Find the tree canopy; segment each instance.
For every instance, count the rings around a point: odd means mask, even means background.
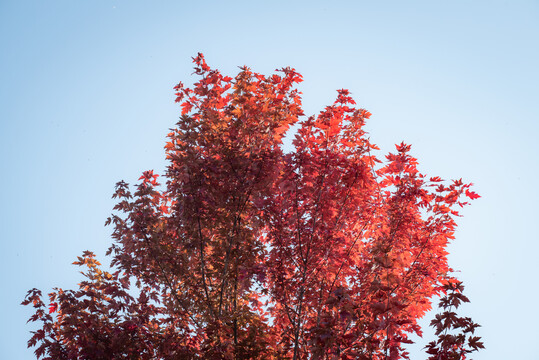
[[[33,305],[35,313],[30,320],[41,324],[29,341],[38,358],[57,359],[408,359],[406,348],[412,334],[423,334],[418,322],[431,308],[433,297],[440,296],[440,312],[432,322],[437,338],[425,347],[431,359],[463,359],[483,345],[473,333],[477,325],[470,318],[457,316],[455,309],[468,300],[447,261],[447,246],[454,236],[458,209],[479,196],[462,180],[447,181],[421,174],[407,144],[402,143],[382,160],[373,153],[378,149],[368,138],[363,126],[372,114],[358,107],[346,89],[338,90],[337,100],[315,116],[304,117],[300,94],[295,87],[303,77],[292,68],[284,68],[266,77],[244,66],[233,79],[208,66],[201,53],[193,59],[198,80],[191,89],[180,83],[175,88],[182,117],[168,135],[166,154],[168,162],[162,186],[153,170],[145,171],[133,188],[123,181],[116,183],[114,214],[106,221],[113,226],[113,243],[107,254],[112,258],[109,271],[103,270],[92,252],[86,251],[74,264],[85,268],[84,279],[76,290],[54,289],[46,301],[38,289],[29,290],[23,305]],[[283,150],[283,136],[294,136],[292,151]]]

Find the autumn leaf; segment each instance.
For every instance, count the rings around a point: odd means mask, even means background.
[[[473,200],[479,198],[481,198],[479,197],[481,196],[476,193],[472,191],[466,190],[465,193],[466,196]]]
[[[58,304],[56,302],[52,302],[51,304],[50,302],[49,309],[49,314],[57,311],[58,307]]]

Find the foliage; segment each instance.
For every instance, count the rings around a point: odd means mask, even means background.
[[[428,360],[441,360],[464,359],[466,354],[476,351],[484,347],[483,343],[479,341],[481,337],[472,336],[479,325],[475,323],[468,317],[458,317],[453,310],[458,308],[462,302],[469,302],[468,298],[462,294],[464,287],[461,282],[453,280],[443,284],[442,288],[445,295],[440,300],[439,307],[444,310],[441,314],[436,315],[431,324],[436,330],[438,340],[430,342],[426,347],[428,354],[431,354]]]
[[[243,67],[234,80],[209,67],[200,53],[194,60],[198,81],[191,90],[180,84],[174,88],[183,113],[176,127],[168,134],[166,187],[160,186],[153,171],[144,172],[133,192],[123,180],[116,185],[116,213],[106,222],[114,225],[114,243],[106,254],[112,256],[111,273],[101,270],[93,254],[87,251],[74,264],[88,268],[77,291],[57,289],[49,295],[49,312],[38,289],[30,290],[23,304],[36,307],[31,321],[41,321],[42,328],[34,332],[28,346],[37,346],[36,356],[51,359],[389,359],[409,358],[405,348],[411,334],[422,334],[418,321],[431,307],[432,296],[450,292],[441,302],[445,312],[433,322],[440,340],[427,346],[430,359],[464,359],[466,354],[482,346],[474,336],[465,348],[466,335],[450,336],[448,330],[458,327],[471,334],[477,325],[450,310],[464,299],[448,265],[446,246],[453,237],[458,208],[467,204],[462,197],[477,198],[470,185],[458,180],[447,183],[436,177],[428,178],[417,170],[417,160],[410,155],[410,146],[402,143],[383,162],[371,153],[378,148],[370,142],[363,128],[371,113],[357,107],[347,90],[339,90],[336,101],[315,116],[304,118],[299,93],[294,87],[303,77],[289,67],[267,77]],[[293,124],[297,129],[292,152],[283,152],[282,139]]]

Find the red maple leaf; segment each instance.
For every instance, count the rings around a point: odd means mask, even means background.
[[[469,198],[473,200],[482,197],[476,193],[472,191],[466,190],[465,193],[465,195]]]
[[[49,314],[50,314],[57,311],[58,307],[58,304],[56,302],[52,302],[49,306]]]

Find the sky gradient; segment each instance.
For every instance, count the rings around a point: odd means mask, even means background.
[[[412,155],[418,158],[420,171],[428,175],[473,182],[481,198],[463,210],[455,240],[450,247],[450,264],[458,271],[472,302],[460,312],[482,325],[478,332],[488,348],[472,357],[477,360],[537,359],[536,342],[539,337],[539,315],[536,311],[539,239],[535,230],[539,195],[537,188],[539,145],[539,1],[290,1],[159,1],[147,2],[130,0],[66,1],[0,0],[0,135],[3,201],[0,217],[3,231],[0,246],[1,307],[5,314],[0,330],[0,359],[34,359],[26,344],[33,326],[25,324],[32,311],[19,305],[27,291],[35,286],[47,294],[53,287],[74,288],[81,278],[72,262],[86,249],[94,251],[103,264],[109,264],[104,254],[111,243],[110,229],[102,226],[112,210],[114,184],[121,179],[134,184],[143,170],[153,169],[160,174],[166,165],[164,153],[165,136],[178,119],[181,110],[174,102],[173,86],[179,82],[193,83],[191,57],[202,51],[209,65],[233,77],[242,64],[264,74],[289,65],[305,76],[300,86],[306,115],[315,114],[335,100],[337,89],[348,88],[359,105],[374,114],[366,126],[372,141],[380,146],[379,158],[403,141],[412,145]],[[433,332],[425,328],[425,337],[412,352],[413,360],[427,358],[418,350],[433,338]]]

